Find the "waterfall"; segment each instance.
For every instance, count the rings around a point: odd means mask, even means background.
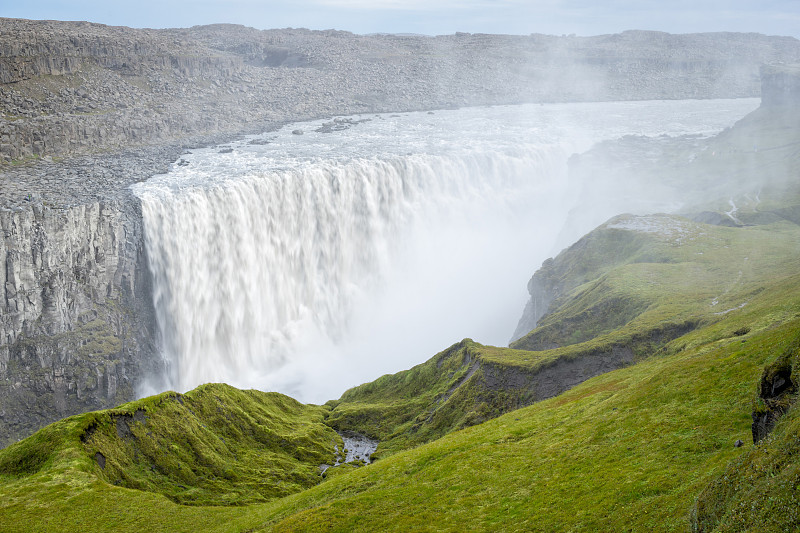
[[[564,185],[566,154],[557,146],[522,146],[512,151],[477,151],[445,155],[424,154],[309,161],[286,168],[252,168],[244,175],[206,180],[150,181],[135,188],[142,202],[147,251],[154,280],[154,302],[169,374],[169,387],[184,391],[204,382],[221,381],[243,386],[277,385],[270,378],[313,340],[318,344],[340,345],[347,340],[355,305],[379,297],[392,277],[400,276],[423,244],[431,268],[449,270],[458,277],[459,263],[481,260],[482,250],[473,250],[473,257],[438,257],[430,247],[443,248],[436,235],[449,239],[459,234],[469,239],[489,228],[503,232],[520,224],[536,203]],[[420,300],[438,297],[427,290],[418,295]],[[433,354],[419,354],[420,361]]]
[[[643,136],[711,135],[759,105],[757,100],[636,102],[510,106],[362,117],[345,130],[325,134],[320,122],[295,125],[226,146],[196,150],[174,164],[169,173],[132,186],[142,204],[147,252],[153,279],[153,299],[167,373],[142,394],[170,388],[185,391],[205,382],[222,381],[237,386],[281,391],[304,401],[324,401],[338,396],[348,387],[418,364],[465,336],[487,344],[506,345],[527,298],[525,284],[541,262],[605,219],[621,212],[665,212],[679,207],[683,193],[646,178],[621,183],[615,169],[567,182],[567,158],[599,141],[633,133]]]

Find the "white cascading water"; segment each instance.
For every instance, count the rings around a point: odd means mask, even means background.
[[[279,132],[235,143],[225,150],[205,149],[186,156],[170,173],[133,186],[142,203],[147,249],[154,281],[154,301],[168,373],[165,386],[185,391],[209,380],[282,392],[316,403],[339,396],[344,388],[423,361],[466,335],[485,343],[505,344],[525,302],[525,282],[541,261],[553,252],[574,200],[566,175],[567,156],[596,140],[631,132],[647,134],[713,132],[739,117],[709,124],[712,110],[691,125],[693,108],[673,128],[649,124],[640,103],[560,106],[532,106],[381,116],[336,133],[311,132],[319,123],[306,125],[306,135],[291,135],[297,124]],[[734,106],[741,117],[754,104]],[[660,102],[656,114],[675,110]]]

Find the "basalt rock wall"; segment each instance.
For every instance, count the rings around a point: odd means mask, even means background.
[[[0,445],[5,445],[60,417],[78,412],[112,406],[133,398],[136,385],[145,374],[156,373],[159,363],[154,345],[155,341],[140,215],[132,198],[128,202],[98,201],[57,210],[34,198],[28,209],[0,210],[0,279],[3,283],[0,293]]]

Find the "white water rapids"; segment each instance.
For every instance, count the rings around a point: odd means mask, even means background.
[[[587,206],[575,205],[580,183],[568,182],[566,158],[598,141],[628,134],[644,135],[713,134],[758,106],[756,100],[731,100],[506,106],[396,115],[371,115],[344,131],[315,132],[322,122],[300,124],[219,147],[195,150],[174,164],[170,172],[133,186],[142,203],[147,250],[154,281],[154,302],[168,376],[140,392],[144,395],[165,387],[184,391],[209,381],[283,392],[304,401],[319,402],[338,397],[346,388],[422,362],[466,335],[486,344],[506,345],[526,301],[526,282],[542,261],[592,227],[565,226],[571,210],[592,208],[592,217],[581,216],[584,225],[599,223],[621,210],[643,212],[676,209],[674,198],[627,198],[621,206],[617,190]]]

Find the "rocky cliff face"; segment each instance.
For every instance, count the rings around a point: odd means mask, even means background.
[[[529,281],[527,286],[530,297],[516,328],[509,342],[512,343],[518,340],[534,329],[539,321],[548,311],[552,302],[559,296],[558,280],[547,275],[552,268],[553,258],[545,261],[541,268],[537,271]]]
[[[146,373],[154,371],[158,364],[154,343],[152,318],[140,219],[132,201],[125,204],[108,201],[99,201],[62,209],[55,209],[33,199],[28,209],[0,211],[3,238],[0,242],[0,278],[3,282],[0,301],[0,444],[6,444],[53,420],[72,413],[114,405],[132,398],[137,381]]]

